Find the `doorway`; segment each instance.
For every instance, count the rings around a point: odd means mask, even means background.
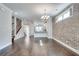
[[[30,44],[30,29],[29,25],[24,25],[24,32],[25,40],[25,44],[28,48]]]
[[[30,33],[29,25],[24,25],[24,35],[27,37],[31,36],[29,35]]]

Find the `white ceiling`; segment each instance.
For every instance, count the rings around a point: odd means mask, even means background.
[[[13,10],[15,15],[21,17],[25,19],[32,20],[39,20],[40,18],[44,13],[44,9],[46,9],[47,13],[47,15],[52,16],[52,17],[56,15],[60,12],[66,7],[70,4],[68,3],[4,3],[4,5],[5,5],[12,10]]]

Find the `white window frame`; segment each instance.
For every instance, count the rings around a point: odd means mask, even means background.
[[[42,30],[42,26],[36,26],[35,28],[37,32],[43,31]]]
[[[60,21],[62,21],[63,18],[62,15],[61,15],[56,18],[56,20],[57,18],[56,23]],[[59,19],[59,17],[62,17],[62,19]]]
[[[67,9],[67,10],[60,14],[56,17],[56,23],[57,23],[68,18],[73,16],[73,6],[71,6],[71,7]],[[64,18],[64,14],[68,12],[69,11],[70,12],[70,16],[66,18]],[[60,20],[57,19],[60,17],[62,17],[62,19]],[[72,9],[71,11],[69,10]],[[72,15],[71,13],[72,10]]]
[[[62,21],[63,20],[70,17],[71,15],[70,14],[70,10],[68,10],[63,14],[62,18],[63,17]],[[69,14],[69,15],[65,17],[64,17],[68,12]]]

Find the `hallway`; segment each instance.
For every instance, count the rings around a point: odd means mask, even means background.
[[[0,24],[0,55],[3,56],[74,56],[79,55],[79,4],[73,3],[28,3],[30,4],[24,3],[1,3],[0,6],[0,21],[1,19]]]
[[[71,56],[74,55],[70,53],[65,49],[57,44],[57,43],[50,39],[44,38],[33,38],[35,37],[28,38],[24,37],[22,38],[21,38],[17,40],[14,41],[16,42],[12,45],[11,45],[0,51],[0,55],[5,56]]]

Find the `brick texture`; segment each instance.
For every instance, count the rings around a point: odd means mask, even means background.
[[[73,16],[63,20],[64,21],[57,22],[59,23],[55,23],[56,21],[54,18],[53,22],[53,37],[54,37],[59,40],[68,45],[71,46],[71,47],[76,49],[79,50],[79,4],[72,4],[73,6]]]

